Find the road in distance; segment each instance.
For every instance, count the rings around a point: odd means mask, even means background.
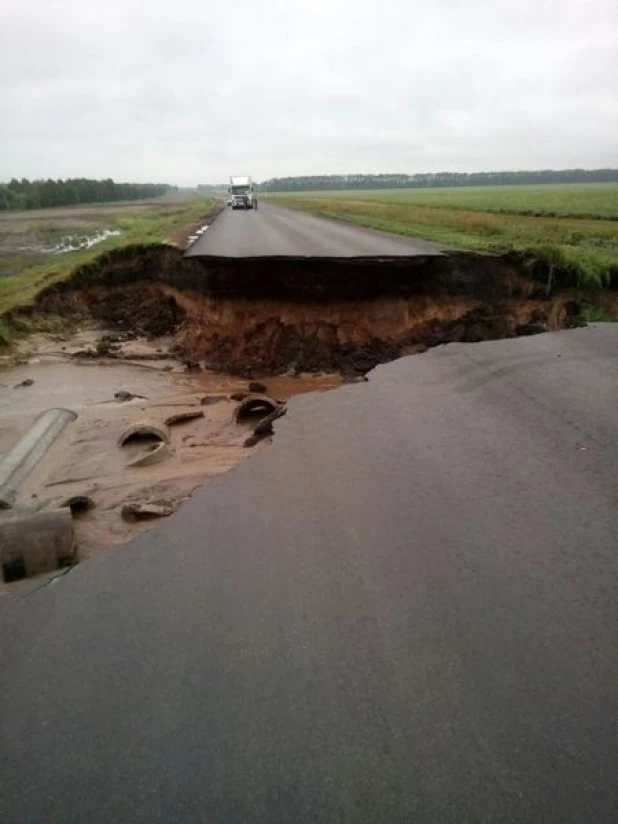
[[[204,256],[246,258],[279,256],[343,258],[356,257],[407,257],[440,253],[441,246],[429,242],[364,228],[294,210],[274,206],[261,201],[258,210],[233,210],[229,208],[220,213],[205,233],[187,249],[187,256]]]

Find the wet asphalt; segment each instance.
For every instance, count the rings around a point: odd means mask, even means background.
[[[188,248],[186,255],[240,258],[269,257],[277,256],[292,257],[348,258],[353,257],[413,257],[421,255],[440,254],[441,247],[434,243],[364,228],[301,212],[283,208],[260,201],[257,210],[234,210],[229,207],[219,215],[202,236]]]
[[[618,570],[618,325],[601,326],[508,341],[449,345],[378,368],[368,382],[296,398],[277,425],[274,443],[198,492],[173,516],[133,542],[92,559],[51,582],[31,581],[30,588],[0,599],[0,822],[16,822],[261,822],[502,822],[615,824],[618,807],[618,638],[616,604]]]

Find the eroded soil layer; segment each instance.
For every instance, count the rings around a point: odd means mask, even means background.
[[[333,371],[361,373],[402,354],[449,342],[471,342],[537,333],[577,325],[584,295],[569,291],[550,291],[545,273],[528,271],[514,255],[499,258],[460,253],[413,258],[363,259],[262,258],[249,260],[184,258],[178,249],[159,245],[119,249],[76,271],[73,277],[41,292],[35,305],[14,312],[12,322],[36,323],[52,316],[83,322],[88,319],[104,323],[106,327],[148,336],[174,335],[179,355],[190,361],[203,362],[210,368],[245,374],[261,369],[271,374],[298,371]]]

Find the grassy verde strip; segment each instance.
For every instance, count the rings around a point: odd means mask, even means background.
[[[618,184],[560,184],[540,186],[478,187],[462,189],[358,191],[281,194],[271,196],[273,201],[291,207],[369,227],[430,240],[460,249],[497,254],[516,251],[522,254],[532,267],[539,265],[547,271],[550,282],[587,288],[601,288],[618,284]]]
[[[171,241],[185,229],[210,213],[216,202],[210,198],[195,198],[187,200],[163,200],[154,207],[142,208],[138,203],[133,211],[125,206],[116,212],[108,212],[104,218],[104,226],[120,230],[120,234],[107,238],[89,249],[85,249],[52,256],[41,262],[26,266],[14,274],[0,277],[0,341],[8,342],[12,332],[6,321],[2,321],[2,315],[14,307],[29,302],[41,288],[68,277],[76,268],[115,248],[136,244],[158,244]],[[54,210],[48,210],[47,220],[53,221]]]

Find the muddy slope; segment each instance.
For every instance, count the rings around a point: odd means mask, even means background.
[[[267,370],[271,372],[332,370],[362,372],[404,353],[447,342],[506,338],[576,325],[581,296],[563,290],[549,295],[544,277],[533,277],[514,256],[495,258],[466,253],[426,257],[378,259],[303,259],[281,258],[243,260],[184,258],[180,249],[163,246],[144,246],[119,249],[76,271],[72,278],[42,291],[35,305],[19,311],[33,319],[51,314],[79,320],[92,319],[112,327],[153,336],[174,333],[181,353],[188,359],[207,362],[208,367],[236,372]]]

